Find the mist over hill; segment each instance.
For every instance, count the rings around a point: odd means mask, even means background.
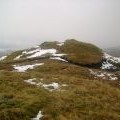
[[[105,49],[105,51],[113,56],[118,57],[120,57],[120,46],[114,46],[116,47],[112,47]]]
[[[13,50],[1,49],[0,50],[0,57],[1,57],[8,54],[12,52]]]
[[[59,0],[59,2],[55,0],[49,1],[51,0],[3,0],[1,1],[0,2],[0,9],[1,13],[0,20],[0,44],[7,46],[23,48],[31,46],[35,43],[40,43],[45,41],[56,40],[58,41],[63,40],[70,38],[72,38],[92,43],[101,47],[107,47],[120,44],[120,23],[119,25],[120,19],[120,1],[118,0]]]

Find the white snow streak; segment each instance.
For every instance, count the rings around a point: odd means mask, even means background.
[[[0,59],[1,62],[3,60],[6,59],[7,56],[2,56]]]
[[[52,57],[56,57],[52,59],[54,59],[61,60],[65,62],[65,60],[60,58],[61,57],[67,54],[63,54],[59,53],[61,54],[57,53],[57,50],[53,48],[51,49],[42,49],[38,46],[37,46],[33,48],[37,48],[32,50],[27,50],[23,51],[21,55],[20,55],[13,59],[16,60],[17,60],[21,58],[22,56],[27,55],[27,58],[31,58],[40,57],[47,55],[51,56]],[[58,58],[57,59],[57,57],[58,57]]]
[[[110,61],[114,63],[120,63],[120,57],[114,57],[106,53],[104,53],[104,58],[108,60],[106,61]]]
[[[89,68],[90,74],[94,75],[95,78],[100,78],[108,80],[118,80],[118,77],[114,74],[106,72],[98,71],[94,71],[90,69]]]
[[[105,62],[103,62],[102,65],[101,69],[112,69],[110,68],[114,69],[117,69],[117,67],[107,61]]]
[[[55,54],[56,53],[56,49],[36,49],[36,50],[28,52],[27,54],[31,54],[34,53],[33,55],[26,57],[29,58],[39,57],[46,54]]]
[[[31,120],[39,120],[43,117],[42,112],[43,111],[39,111],[39,112],[36,117]]]
[[[53,59],[65,62],[69,62],[59,57],[52,57],[49,59]]]
[[[32,85],[36,85],[36,82],[33,81],[37,79],[34,78],[32,79],[25,80],[23,81]]]
[[[105,69],[103,70],[107,69],[107,70],[111,69],[116,70],[118,68],[113,64],[120,63],[120,58],[114,57],[106,53],[105,52],[103,57],[106,61],[103,62],[101,68],[101,69]]]
[[[17,60],[21,58],[23,56],[21,55],[20,55],[15,58],[13,59],[16,60]]]
[[[45,64],[43,63],[35,63],[37,64],[27,65],[20,66],[18,65],[13,65],[14,69],[18,71],[19,72],[24,72],[29,69],[34,69],[34,67],[39,66]]]
[[[60,86],[58,85],[60,84],[54,82],[50,84],[43,84],[42,86],[46,89],[50,91],[57,90],[58,90]]]
[[[55,82],[49,83],[51,84],[47,84],[40,82],[36,82],[35,80],[37,79],[35,78],[32,79],[24,80],[25,82],[31,84],[31,85],[35,85],[39,87],[40,86],[50,91],[50,92],[60,89],[60,87],[64,86],[63,87],[68,86],[65,84],[61,84],[61,85]]]
[[[64,42],[60,42],[56,45],[60,46],[64,45]]]

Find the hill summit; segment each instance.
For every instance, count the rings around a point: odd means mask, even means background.
[[[61,54],[60,58],[61,57],[65,59],[74,63],[80,64],[83,65],[90,64],[94,64],[99,63],[102,59],[103,54],[101,49],[100,49],[94,45],[87,43],[80,42],[76,40],[72,39],[71,40],[67,40],[64,42],[56,42],[58,41],[52,42],[45,42],[40,45],[26,50],[20,51],[15,52],[9,55],[6,59],[6,61],[9,60],[7,61],[13,60],[17,60],[19,57],[20,59],[31,58],[44,57],[49,55],[53,56],[53,53]],[[42,50],[44,50],[43,52],[42,54]],[[41,50],[41,54],[40,52]]]
[[[60,53],[64,53],[67,54],[63,57],[69,61],[74,62],[72,63],[84,64],[82,65],[87,64],[92,64],[99,63],[102,59],[102,50],[95,46],[91,44],[77,41],[73,39],[69,40],[65,40],[67,41],[61,43],[57,42],[46,42],[40,45],[42,49],[43,48],[53,48],[57,49]]]

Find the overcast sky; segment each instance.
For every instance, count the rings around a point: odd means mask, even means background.
[[[0,0],[0,48],[21,48],[30,47],[41,43],[42,42],[52,40],[52,41],[57,40],[62,41],[66,39],[74,38],[78,40],[89,42],[93,43],[101,47],[107,47],[116,46],[120,45],[120,0]]]

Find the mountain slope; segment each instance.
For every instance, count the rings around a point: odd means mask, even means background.
[[[83,65],[101,63],[105,62],[104,65],[108,65],[108,61],[112,65],[116,60],[116,58],[104,56],[101,50],[93,45],[79,42],[78,41],[70,40],[62,43],[58,42],[46,42],[38,46],[28,49],[15,52],[9,55],[4,59],[0,63],[0,116],[0,120],[40,120],[97,120],[118,120],[120,117],[120,85],[120,75],[119,70],[111,72],[107,70],[100,67],[95,69],[91,65],[91,68]],[[77,62],[79,64],[73,64]],[[95,58],[98,60],[93,60]],[[75,59],[72,57],[75,56]],[[80,54],[80,56],[76,56]],[[119,63],[119,61],[116,62]]]
[[[61,44],[56,42],[57,43],[50,42],[52,43],[48,42],[44,43],[41,45],[41,48],[47,48],[49,45],[49,48],[55,48],[59,51],[63,53],[67,54],[64,58],[68,60],[69,61],[76,63],[85,65],[86,64],[92,64],[99,63],[101,61],[102,57],[102,51],[98,48],[95,46],[91,44],[80,42],[79,42],[75,40],[71,39],[72,40],[66,40],[63,44],[59,45]],[[88,59],[89,57],[89,61]]]
[[[12,60],[16,58],[14,57],[29,58],[30,58],[30,55],[35,54],[33,53],[38,52],[41,50],[39,49],[43,49],[45,50],[46,49],[53,50],[54,53],[55,55],[55,53],[64,54],[62,57],[62,55],[60,56],[67,60],[72,62],[85,65],[86,64],[95,64],[101,62],[102,58],[102,50],[101,50],[95,46],[91,44],[80,42],[79,42],[75,40],[66,40],[66,41],[61,43],[57,42],[46,42],[42,44],[41,45],[34,48],[29,49],[24,51],[18,51],[13,53],[8,56],[9,57],[5,59],[8,60]],[[53,54],[52,52],[46,51],[46,52],[44,51],[45,53],[39,55],[39,53],[38,54],[37,56],[34,56],[31,58],[36,57],[40,57],[41,55],[45,55],[46,53],[50,55],[51,54]]]

